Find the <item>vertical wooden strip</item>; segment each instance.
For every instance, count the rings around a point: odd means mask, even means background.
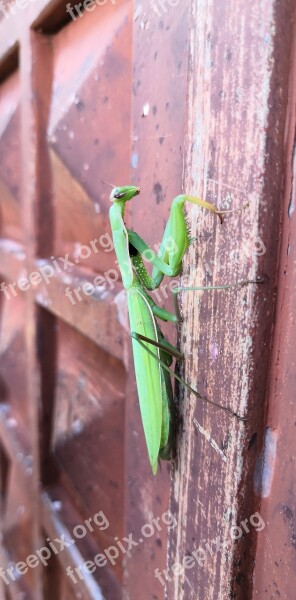
[[[169,552],[168,598],[189,600],[198,597],[206,599],[252,598],[252,573],[257,531],[250,519],[260,505],[260,494],[253,481],[255,465],[263,443],[263,419],[274,304],[274,290],[278,248],[283,158],[284,128],[287,97],[287,84],[291,38],[289,25],[286,38],[282,34],[283,23],[290,23],[292,3],[282,1],[279,16],[276,3],[263,0],[255,3],[207,1],[197,0],[191,3],[190,62],[187,156],[185,170],[186,188],[226,209],[243,209],[226,217],[223,226],[199,209],[188,210],[193,236],[198,235],[198,244],[192,245],[184,264],[183,281],[185,285],[217,285],[264,276],[267,282],[260,287],[252,285],[224,292],[183,293],[184,326],[181,344],[185,357],[184,377],[204,395],[250,419],[244,424],[184,393],[183,435],[180,441],[179,463],[173,481],[172,507],[178,514],[178,529],[172,533]]]
[[[296,148],[295,144],[296,118],[296,54],[295,17],[290,19],[294,44],[290,59],[288,47],[287,53],[290,69],[290,78],[288,108],[283,151],[285,159],[284,197],[282,215],[282,237],[278,281],[278,293],[276,318],[268,396],[268,411],[264,443],[260,457],[262,465],[263,475],[260,487],[262,498],[260,511],[263,519],[262,532],[259,536],[256,555],[253,598],[285,598],[289,600],[294,598],[296,585],[295,558],[296,535],[295,522],[295,414],[296,348],[295,344],[296,336],[295,296],[296,288],[296,188],[295,184],[296,170]],[[286,15],[282,14],[282,25],[287,23]]]
[[[25,234],[26,252],[26,270],[28,275],[34,271],[34,262],[37,252],[37,216],[39,208],[40,198],[38,192],[38,124],[36,105],[36,91],[34,78],[35,72],[34,66],[35,60],[32,41],[34,34],[24,24],[21,40],[21,52],[20,59],[22,104],[21,102],[22,142],[21,146],[22,156],[22,202],[23,224]],[[24,392],[28,395],[31,412],[30,419],[31,425],[29,435],[32,446],[33,465],[32,488],[32,503],[31,508],[34,516],[32,533],[35,549],[41,546],[39,503],[39,484],[40,480],[39,459],[39,424],[38,413],[40,397],[40,375],[36,350],[37,323],[34,290],[31,286],[25,295],[26,309],[26,344],[28,369]],[[42,598],[41,570],[38,566],[34,571],[34,592],[37,600]]]
[[[183,148],[186,111],[186,92],[188,49],[188,3],[169,6],[164,3],[147,1],[136,2],[134,10],[134,47],[131,182],[141,187],[141,194],[130,203],[132,228],[140,234],[152,247],[161,241],[173,197],[182,191]],[[154,525],[155,533],[151,538],[146,538],[133,552],[126,562],[126,576],[125,587],[128,598],[144,597],[163,599],[164,587],[155,576],[155,569],[165,569],[168,528],[160,518],[169,508],[169,482],[170,464],[163,462],[155,478],[152,474],[148,459],[134,381],[134,368],[130,356],[130,391],[127,395],[127,476],[128,480],[127,495],[127,530],[134,533],[136,540],[143,525],[151,523],[153,518],[160,519],[159,531]],[[169,288],[163,286],[152,296],[159,305],[167,304],[171,294]],[[174,341],[175,327],[160,325],[170,341]]]

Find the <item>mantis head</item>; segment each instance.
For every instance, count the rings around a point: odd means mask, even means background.
[[[125,202],[131,200],[132,198],[140,193],[140,189],[138,187],[130,186],[124,186],[122,187],[115,187],[112,191],[110,197],[110,201],[113,202],[119,201],[121,202]]]

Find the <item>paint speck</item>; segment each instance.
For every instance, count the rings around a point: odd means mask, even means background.
[[[84,106],[84,102],[78,97],[76,95],[75,98],[74,102],[77,108],[77,110],[83,110]]]
[[[29,467],[32,467],[33,465],[33,457],[32,455],[28,455],[24,457],[24,464]]]
[[[142,13],[143,9],[143,7],[140,3],[136,8],[134,14],[134,22],[136,22],[138,18],[139,18]]]
[[[195,418],[193,421],[195,426],[199,431],[211,445],[214,450],[219,454],[221,459],[225,462],[227,462],[227,458],[213,438],[211,438],[210,433],[203,428],[198,422]]]
[[[212,344],[210,348],[211,357],[214,359],[216,359],[219,355],[219,349],[217,344]]]
[[[228,47],[226,54],[226,61],[229,62],[231,61],[232,57],[232,53],[230,49]]]
[[[147,31],[145,30],[149,30],[150,26],[149,20],[148,20],[146,16],[143,16],[142,21],[141,19],[140,27],[141,29]]]
[[[230,522],[231,520],[232,515],[232,511],[230,507],[228,507],[225,512],[224,511],[223,517],[226,522]]]
[[[158,205],[159,204],[164,201],[164,199],[163,190],[161,185],[158,181],[153,187],[153,191],[156,197],[156,201]]]
[[[292,186],[292,191],[290,199],[290,201],[288,209],[288,216],[290,219],[295,211],[295,185]],[[296,180],[296,144],[294,145],[292,162],[293,168],[293,185]]]
[[[266,498],[270,495],[275,465],[277,440],[278,434],[270,428],[266,428],[263,449],[257,460],[254,476],[254,485],[256,494]]]
[[[88,171],[89,169],[90,168],[88,163],[84,163],[83,168],[85,171]]]
[[[131,164],[132,168],[136,169],[138,166],[138,155],[137,153],[133,153],[131,159]]]
[[[148,116],[148,115],[150,111],[150,106],[148,102],[144,104],[142,111],[142,117],[144,117]]]
[[[78,258],[79,260],[81,245],[79,242],[76,242],[74,245],[74,249],[73,253],[74,259]]]
[[[80,434],[83,430],[83,423],[78,419],[76,420],[75,420],[73,424],[71,429],[73,434],[76,435]]]
[[[72,130],[68,132],[69,137],[70,139],[74,139],[75,135],[73,131]]]
[[[64,275],[62,276],[62,280],[66,285],[70,285],[72,282],[72,280],[70,276],[68,275]]]

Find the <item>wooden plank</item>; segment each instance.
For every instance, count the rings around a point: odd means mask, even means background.
[[[21,40],[22,49],[20,65],[21,75],[21,140],[22,162],[22,212],[26,249],[26,269],[28,274],[34,270],[34,265],[37,243],[38,230],[35,218],[38,213],[38,206],[40,199],[38,185],[38,152],[39,124],[37,110],[37,106],[33,101],[32,91],[38,83],[38,63],[44,56],[42,52],[37,58],[32,42],[34,35],[30,30],[24,27]],[[34,294],[34,290],[30,288],[24,295],[26,303],[26,323],[25,334],[27,361],[27,376],[24,382],[24,392],[30,400],[30,428],[28,432],[32,444],[33,470],[31,493],[32,493],[32,510],[34,517],[32,532],[35,547],[40,545],[39,482],[40,482],[39,437],[39,407],[40,389],[39,366],[36,349],[37,327],[36,310]],[[39,566],[34,570],[34,589],[37,600],[42,599],[42,591],[41,570]]]
[[[1,403],[0,408],[0,430],[1,442],[12,462],[17,457],[24,457],[31,453],[31,445],[26,432],[19,422],[14,410],[6,403]],[[17,458],[16,462],[18,474],[20,475],[22,479],[25,479],[26,462],[21,459]]]
[[[105,203],[103,217],[96,217],[102,206],[93,202],[100,194],[90,172],[86,178],[84,171],[85,155],[91,160],[96,177],[98,162],[103,170],[101,174],[113,180],[113,174],[124,176],[129,170],[129,125],[130,99],[126,73],[131,71],[131,2],[121,2],[118,9],[111,4],[96,13],[96,21],[89,15],[72,25],[55,36],[42,35],[30,28],[32,24],[47,33],[56,33],[62,23],[66,2],[39,1],[17,16],[20,24],[12,38],[13,20],[1,23],[3,68],[3,77],[12,65],[6,57],[13,39],[20,43],[21,100],[22,228],[24,235],[23,255],[19,246],[10,239],[1,241],[2,275],[11,283],[51,265],[50,255],[61,255],[92,239],[90,228],[99,223],[105,235],[109,188],[101,193]],[[12,408],[16,402],[21,412],[28,405],[26,434],[30,440],[33,465],[29,487],[24,482],[24,491],[20,493],[15,476],[10,495],[14,502],[28,495],[34,520],[28,537],[25,527],[17,525],[16,535],[11,537],[13,546],[20,534],[37,549],[44,541],[39,498],[40,487],[57,475],[50,462],[53,454],[59,458],[61,470],[71,483],[64,491],[72,494],[73,502],[81,510],[96,503],[97,498],[102,498],[111,513],[109,534],[123,535],[123,517],[117,506],[122,506],[123,454],[124,388],[125,376],[123,362],[127,365],[125,344],[126,304],[119,281],[91,297],[85,296],[73,305],[65,294],[67,286],[78,287],[88,279],[94,280],[115,258],[102,252],[91,266],[84,263],[84,268],[53,277],[48,285],[30,284],[19,299],[25,316],[18,329],[22,338],[25,323],[25,349],[20,348],[18,354],[26,357],[26,369],[19,382],[23,404],[10,398]],[[73,220],[73,204],[63,203],[64,195],[54,187],[49,152],[49,111],[53,107],[56,118],[63,118],[53,102],[58,96],[59,85],[68,92],[69,112],[66,122],[56,122],[55,134],[59,134],[58,150],[65,155],[69,177],[75,180],[77,195],[76,230],[64,228],[69,236],[57,235],[57,229],[61,221]],[[112,132],[116,143],[119,130],[126,144],[117,145],[110,139],[110,152],[102,145],[102,157],[110,169],[110,178],[98,153],[99,139],[90,139],[88,130],[95,132],[98,118],[93,109],[96,104],[101,119],[99,133]],[[57,563],[52,566],[53,592],[67,598],[76,597],[76,587],[71,588]],[[32,571],[34,598],[50,597],[47,572],[39,568]],[[77,432],[62,429],[70,412],[76,425],[75,415],[80,415],[84,438],[84,452],[81,456]],[[120,598],[122,557],[111,576],[109,596]],[[80,55],[82,79],[77,90],[76,72],[71,56],[82,42],[78,32],[84,37],[84,56]],[[92,581],[80,586],[83,597],[100,598],[100,587]],[[73,143],[73,153],[68,156],[70,137],[61,135],[69,125],[75,129],[80,145]],[[9,428],[5,423],[3,431],[10,457],[14,456],[13,438],[8,436]],[[121,78],[126,90],[111,102],[115,83]],[[10,309],[10,329],[6,327],[7,336],[16,337]],[[87,381],[80,406],[80,388],[85,372]],[[54,71],[52,58],[61,58],[62,52],[65,59]],[[87,185],[93,195],[87,197],[88,219],[84,210]],[[118,435],[115,444],[111,433],[108,442],[104,427]],[[102,570],[103,590],[108,578],[107,570]],[[9,346],[6,359],[10,370],[12,352]],[[70,89],[65,84],[65,67],[69,72]],[[27,554],[20,545],[12,555]],[[49,531],[54,519],[52,510],[47,522]],[[79,118],[75,92],[84,98],[79,103]],[[98,49],[97,36],[100,29],[102,45]],[[90,125],[82,135],[86,117]],[[101,456],[93,469],[93,461],[97,459],[98,448]],[[65,418],[60,427],[59,409]],[[105,82],[103,87],[96,84],[100,77]],[[17,414],[17,436],[21,433]],[[85,465],[84,456],[88,459],[87,469],[79,468]],[[90,46],[90,25],[94,45]],[[6,310],[16,306],[5,302]],[[6,235],[14,237],[12,227]],[[118,117],[112,119],[112,107]],[[54,210],[62,206],[64,214]],[[83,563],[84,552],[77,558]],[[65,244],[61,250],[58,246],[60,242]],[[70,327],[61,322],[61,317]]]
[[[184,378],[203,395],[249,418],[245,424],[219,410],[196,401],[192,395],[184,394],[178,464],[174,476],[172,490],[172,508],[178,515],[178,528],[172,531],[169,550],[169,567],[188,561],[187,568],[175,567],[176,577],[170,569],[163,582],[167,584],[167,597],[177,599],[252,598],[252,574],[257,532],[249,520],[258,509],[260,498],[253,483],[254,468],[262,445],[264,406],[274,305],[274,292],[278,245],[287,82],[291,36],[282,37],[283,23],[290,22],[291,2],[281,2],[281,17],[279,21],[275,2],[260,0],[256,6],[230,0],[223,3],[214,0],[205,4],[197,0],[192,3],[191,30],[188,129],[185,174],[185,187],[191,192],[213,201],[221,207],[244,210],[228,216],[223,226],[199,209],[188,210],[192,236],[199,235],[198,246],[193,243],[184,263],[183,280],[186,285],[216,285],[267,275],[266,283],[260,287],[251,286],[225,292],[184,293],[182,297],[184,323],[180,342],[185,356]]]
[[[296,322],[295,305],[296,283],[296,164],[295,155],[296,97],[296,70],[295,17],[289,20],[283,12],[281,22],[285,24],[290,22],[292,33],[288,27],[287,36],[295,41],[291,56],[288,108],[285,132],[285,151],[284,194],[282,210],[282,230],[278,277],[278,293],[270,377],[267,394],[268,400],[268,412],[263,446],[260,458],[264,476],[257,483],[262,497],[260,509],[264,525],[257,544],[253,595],[254,599],[274,597],[292,600],[296,586],[295,557],[295,524],[294,517],[296,509],[295,502],[295,392],[296,370],[295,360],[296,352]]]
[[[18,25],[14,22],[10,21],[8,25],[5,19],[0,25],[0,79],[4,78],[8,74],[13,70],[17,64],[17,58],[15,61],[15,57],[17,54],[18,43],[20,31],[20,25]]]
[[[125,342],[128,334],[126,298],[119,283],[115,284],[113,289],[105,289],[95,288],[93,295],[86,295],[83,290],[91,291],[96,274],[87,274],[76,269],[69,274],[55,274],[49,281],[48,286],[43,280],[36,290],[36,299],[37,303],[65,321],[97,344],[103,349],[117,358],[126,360]],[[51,266],[51,262],[38,261],[36,266],[41,267]]]
[[[1,275],[5,277],[9,282],[17,281],[21,276],[22,271],[25,259],[25,254],[24,247],[20,244],[11,240],[2,238],[0,241],[0,267]],[[11,298],[13,294],[8,290],[9,295]]]
[[[69,576],[69,582],[77,598],[77,594],[81,593],[86,600],[91,600],[95,598],[99,600],[104,600],[105,597],[100,586],[91,574],[83,574],[84,578],[80,579],[78,575],[75,578],[75,569],[83,565],[87,560],[85,552],[81,553],[77,544],[73,545],[58,554],[58,558],[66,574],[67,567],[72,567],[74,579]],[[59,511],[55,511],[55,504],[62,504],[62,502],[57,500],[52,502],[50,496],[44,492],[41,497],[41,507],[43,523],[46,531],[53,541],[56,538],[68,540],[71,539],[71,533],[59,515]],[[67,516],[70,521],[73,511],[68,503],[67,510]],[[79,514],[76,513],[77,524],[79,524]],[[93,556],[97,553],[96,551]]]
[[[141,187],[141,194],[130,203],[132,228],[140,234],[153,247],[161,241],[171,202],[174,196],[182,192],[183,145],[186,114],[187,57],[188,49],[188,3],[180,3],[178,7],[170,7],[160,16],[151,1],[136,2],[134,16],[133,119],[132,126],[133,143],[131,161],[131,182]],[[170,463],[162,463],[156,477],[152,476],[147,454],[134,380],[134,368],[130,357],[130,376],[127,400],[126,439],[127,463],[126,511],[126,529],[137,537],[142,526],[151,522],[151,517],[159,518],[168,510]],[[125,591],[129,598],[143,597],[143,589],[147,598],[163,598],[163,591],[154,574],[155,568],[164,569],[166,565],[167,542],[168,528],[163,526],[156,534],[137,547],[126,560]],[[173,344],[175,334],[175,327],[160,324]],[[171,294],[163,286],[159,300],[152,294],[159,304],[163,304]],[[169,310],[172,303],[166,303]]]

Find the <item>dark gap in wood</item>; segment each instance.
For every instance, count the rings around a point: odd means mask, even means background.
[[[16,43],[10,50],[3,58],[0,62],[0,84],[9,76],[18,69],[19,65],[19,51],[18,46]]]
[[[51,552],[51,556],[48,563],[47,567],[43,571],[43,584],[44,600],[49,600],[52,598],[58,598],[62,597],[62,569],[57,557]],[[48,537],[48,533],[44,531],[42,533],[43,541],[42,546],[46,547],[51,551],[49,545],[46,540]]]
[[[34,23],[33,22],[32,28],[40,33],[51,35],[55,35],[69,23],[73,20],[70,15],[66,10],[67,4],[69,4],[69,0],[57,0],[50,3],[38,17]],[[70,1],[71,6],[75,6],[75,1],[73,5]]]
[[[37,332],[36,347],[40,370],[41,380],[40,434],[40,463],[41,479],[43,483],[48,484],[53,483],[57,478],[57,470],[52,455],[51,448],[51,444],[54,414],[56,378],[55,379],[56,367],[56,321],[54,316],[50,313],[42,308],[37,308]]]
[[[12,594],[12,590],[5,589],[4,592],[4,600],[13,600],[13,598],[11,594]]]
[[[7,491],[8,485],[9,475],[11,464],[10,459],[2,445],[0,445],[0,490],[1,512],[1,516],[3,517],[5,511],[7,496]]]

